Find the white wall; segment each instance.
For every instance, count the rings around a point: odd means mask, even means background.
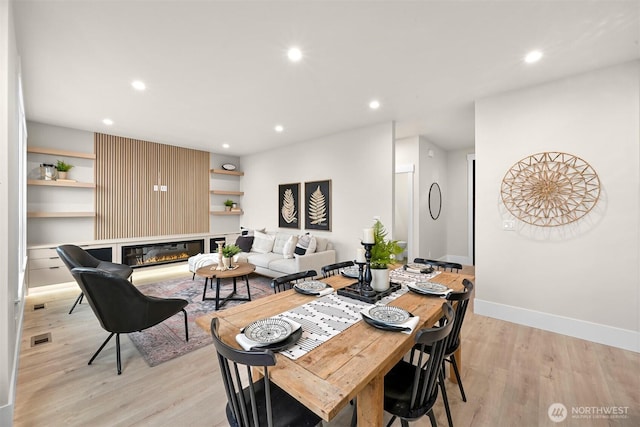
[[[419,167],[417,192],[418,196],[419,214],[417,220],[419,224],[419,250],[416,256],[434,259],[446,258],[447,252],[447,230],[446,225],[448,220],[447,201],[452,195],[449,190],[446,171],[447,159],[447,153],[437,145],[421,137],[419,145]],[[434,221],[429,210],[429,191],[433,183],[438,183],[441,190],[442,200],[442,208],[439,217]]]
[[[9,2],[0,2],[0,9],[0,207],[0,287],[0,426],[12,426],[20,339],[24,296],[18,294],[19,284],[23,280],[22,261],[19,246],[21,231],[19,225],[20,216],[25,214],[21,211],[18,194],[20,187],[19,171],[20,155],[19,133],[18,82],[19,64],[15,38],[11,5]]]
[[[468,166],[467,155],[474,153],[474,148],[447,151],[446,170],[447,194],[443,196],[443,212],[446,212],[446,246],[447,260],[469,265],[472,264],[472,256],[469,252],[469,225],[468,221],[469,209],[469,192],[473,190],[468,187]]]
[[[639,65],[637,61],[481,100],[476,105],[477,213],[476,312],[620,347],[640,351],[639,200],[640,184]],[[601,185],[601,195],[597,207],[585,217],[572,225],[549,228],[528,226],[518,220],[515,232],[501,231],[502,220],[509,217],[500,203],[500,187],[505,172],[521,158],[543,151],[567,152],[586,160],[598,173]]]
[[[301,182],[301,204],[304,199],[304,182],[331,179],[332,232],[309,230],[313,234],[327,237],[335,244],[337,261],[353,260],[362,235],[362,229],[371,226],[374,215],[379,217],[391,235],[393,220],[394,146],[394,123],[385,123],[290,145],[265,152],[241,157],[241,163],[246,175],[242,178],[243,204],[244,214],[241,220],[241,226],[278,230],[278,184]],[[303,233],[304,221],[302,217],[301,230],[279,229],[284,232]]]

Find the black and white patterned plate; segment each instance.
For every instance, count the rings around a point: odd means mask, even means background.
[[[374,306],[369,309],[369,317],[377,321],[387,324],[392,325],[396,325],[401,324],[405,322],[409,319],[410,315],[407,311],[401,308],[392,306]]]
[[[292,332],[292,325],[288,322],[284,320],[275,318],[264,319],[258,320],[245,327],[244,334],[248,339],[260,344],[269,344],[282,341],[288,338]]]
[[[426,281],[422,282],[408,283],[407,285],[410,289],[415,291],[419,293],[435,295],[443,295],[447,294],[451,289],[441,284]]]
[[[352,266],[348,267],[345,267],[341,272],[343,276],[351,278],[359,278],[359,268],[356,266]]]
[[[323,282],[315,280],[310,280],[312,281],[307,281],[294,284],[294,288],[295,287],[303,291],[310,292],[318,292],[324,290],[327,286],[327,284]]]

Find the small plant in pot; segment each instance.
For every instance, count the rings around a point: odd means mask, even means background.
[[[233,206],[235,202],[232,201],[234,200],[228,199],[224,202],[226,212],[227,211],[230,211],[232,206]]]
[[[381,222],[377,220],[373,227],[374,231],[374,244],[371,250],[371,258],[370,265],[373,278],[371,285],[373,289],[380,292],[389,289],[389,274],[388,265],[395,262],[395,256],[400,254],[404,251],[395,240],[386,240],[387,231]]]
[[[236,255],[243,251],[235,244],[225,245],[222,249],[223,260],[223,266],[228,269],[232,266],[232,258]]]
[[[55,166],[58,172],[58,178],[61,179],[66,179],[67,177],[68,172],[72,167],[73,169],[73,165],[72,165],[60,160],[57,160],[56,166]]]

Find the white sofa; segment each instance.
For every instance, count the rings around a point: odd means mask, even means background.
[[[264,253],[264,247],[258,249],[255,242],[250,252],[242,252],[237,257],[237,261],[246,261],[256,266],[256,273],[275,278],[284,275],[309,270],[315,270],[319,277],[321,274],[321,268],[326,265],[336,263],[336,254],[333,245],[328,239],[322,237],[314,236],[316,241],[316,247],[314,252],[301,255],[293,254],[292,258],[286,258],[285,251],[285,246],[292,234],[279,232],[265,234],[273,237],[273,246],[270,251]],[[262,250],[259,252],[254,250],[256,249]],[[227,243],[236,243],[234,241]]]

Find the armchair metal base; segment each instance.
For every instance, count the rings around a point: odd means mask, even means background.
[[[81,304],[84,296],[84,293],[81,292],[79,296],[77,298],[70,310],[68,314],[71,314],[76,306],[76,305]]]

